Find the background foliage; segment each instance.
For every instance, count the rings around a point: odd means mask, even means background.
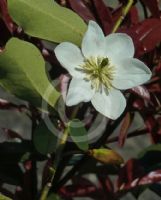
[[[41,191],[51,177],[56,148],[57,140],[42,119],[42,113],[40,109],[42,98],[50,105],[48,116],[60,133],[64,128],[64,122],[60,116],[64,113],[55,111],[56,102],[60,95],[59,91],[67,90],[64,81],[70,81],[65,71],[56,60],[53,50],[56,43],[67,41],[80,45],[82,37],[86,29],[89,20],[95,20],[103,29],[106,35],[110,33],[121,14],[128,1],[124,0],[115,1],[116,5],[112,7],[108,0],[106,4],[101,0],[57,0],[57,3],[51,0],[0,0],[0,84],[7,91],[24,101],[13,102],[4,98],[0,99],[0,111],[10,111],[26,118],[31,124],[31,133],[27,130],[28,137],[24,134],[25,130],[16,130],[13,126],[8,128],[9,121],[1,124],[0,149],[0,185],[1,199],[28,200],[39,199]],[[118,30],[131,36],[134,42],[136,51],[135,56],[146,63],[153,73],[152,80],[145,85],[134,88],[125,92],[127,99],[127,108],[118,120],[113,121],[106,119],[103,126],[98,131],[98,137],[91,143],[77,143],[75,134],[87,136],[87,132],[98,125],[103,118],[95,112],[90,104],[81,105],[76,116],[79,120],[84,120],[84,124],[80,121],[80,128],[75,130],[69,125],[70,138],[74,143],[68,142],[62,152],[53,183],[48,196],[48,200],[61,199],[71,200],[77,197],[84,200],[88,197],[96,200],[103,199],[113,200],[122,198],[128,193],[137,199],[147,188],[157,194],[159,200],[161,195],[161,143],[161,59],[160,55],[161,49],[161,14],[158,0],[135,0],[131,9]],[[135,138],[142,135],[150,143],[137,154],[138,150],[134,148],[132,155],[125,156],[124,151],[129,138]],[[51,85],[51,80],[60,79],[60,84],[55,87]],[[48,99],[44,94],[47,87],[53,94]],[[65,112],[70,119],[72,110],[68,108]]]

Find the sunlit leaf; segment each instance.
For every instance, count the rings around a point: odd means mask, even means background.
[[[60,6],[55,2],[51,0],[16,0],[8,0],[9,13],[17,24],[23,28],[26,33],[32,36],[40,38],[59,43],[65,41],[69,41],[74,43],[80,45],[82,38],[83,35],[86,29],[86,26],[82,19],[75,13],[72,11],[66,8]]]
[[[0,195],[0,200],[12,200],[12,199],[8,197],[1,194]]]
[[[32,44],[15,38],[11,38],[7,44],[4,51],[0,55],[0,85],[8,91],[21,99],[28,101],[37,107],[40,107],[42,103],[42,98],[44,98],[49,105],[54,106],[57,101],[59,97],[59,93],[57,92],[49,81],[45,69],[45,63],[43,58],[41,54],[37,48]],[[51,95],[45,95],[46,91]]]
[[[83,123],[80,120],[76,119],[74,120],[72,120],[69,124],[69,133],[72,139],[80,149],[85,151],[88,150],[89,147],[88,142],[87,132],[85,128]]]

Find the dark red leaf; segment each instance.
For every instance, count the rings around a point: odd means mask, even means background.
[[[85,186],[80,185],[82,186],[78,185],[70,185],[63,187],[60,189],[60,193],[62,197],[63,196],[66,198],[76,197],[80,197],[91,196],[93,193],[98,192],[96,186],[93,185],[89,186],[83,185]]]
[[[25,105],[17,105],[10,102],[4,99],[0,99],[0,109],[9,109],[21,111],[24,109],[28,109],[27,108]]]
[[[161,20],[152,18],[151,19],[147,19],[136,25],[128,29],[120,29],[120,32],[124,32],[128,34],[132,37],[135,47],[136,51],[136,55],[137,57],[142,55],[154,49],[156,46],[161,40]]]
[[[143,176],[144,174],[144,168],[139,164],[138,160],[134,159],[130,159],[132,160],[127,161],[126,165],[120,170],[119,175],[118,181],[117,184],[118,182],[118,187],[120,190],[124,189],[128,189],[134,186],[137,182],[138,178]]]
[[[132,122],[132,117],[129,112],[127,112],[122,122],[120,131],[119,136],[119,140],[118,141],[120,146],[122,147],[124,145],[128,132],[130,126]]]
[[[149,173],[145,176],[140,179],[138,183],[140,185],[150,184],[154,183],[159,182],[161,181],[161,170],[155,170],[157,171],[153,171]]]
[[[10,16],[9,15],[8,11],[7,4],[6,0],[0,0],[0,9],[2,17],[2,18],[4,21],[7,27],[11,33],[13,33],[15,29],[15,26]]]
[[[129,15],[131,24],[131,25],[135,25],[138,24],[139,21],[139,17],[137,8],[134,6],[130,9]]]
[[[22,137],[17,133],[16,132],[6,128],[2,128],[5,133],[7,138],[9,139],[16,138],[22,139]]]
[[[160,18],[159,5],[159,1],[155,0],[142,0],[142,1],[148,8],[152,14],[154,18],[155,17]]]
[[[84,0],[80,0],[74,1],[76,0],[72,1],[74,0],[68,0],[69,3],[72,9],[73,10],[79,15],[87,22],[90,20],[94,20],[95,22],[95,18],[94,16],[90,10],[87,6],[83,1]]]
[[[143,110],[144,106],[145,108],[145,103],[143,99],[136,99],[133,103],[133,107],[139,110]]]
[[[129,182],[123,182],[119,189],[122,190],[128,190],[138,186],[151,184],[156,183],[161,181],[161,170],[158,170],[154,171],[147,173],[149,174],[143,175],[143,170],[141,174],[137,174],[139,175],[134,178],[134,177],[130,180],[129,178]],[[129,163],[133,165],[132,166],[137,168],[139,166],[135,166],[131,163]],[[132,170],[134,170],[133,167]]]
[[[146,116],[145,124],[148,130],[148,132],[149,132],[153,143],[159,143],[161,142],[161,138],[160,131],[161,133],[160,126],[160,122],[159,118],[157,119],[153,117],[155,116],[148,116],[147,118]]]
[[[145,100],[150,101],[150,94],[148,90],[145,86],[138,86],[133,88],[130,90],[130,91],[136,94]]]
[[[103,29],[106,35],[110,33],[112,29],[113,25],[112,15],[109,9],[105,4],[103,1],[104,0],[93,0],[93,2],[95,6],[98,17],[103,27]]]

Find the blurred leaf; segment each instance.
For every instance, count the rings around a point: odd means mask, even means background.
[[[23,140],[22,142],[5,142],[0,145],[0,163],[4,164],[5,165],[10,165],[18,163],[21,159],[23,155],[27,152],[30,152],[31,150],[31,143],[32,142],[28,141]]]
[[[146,6],[147,6],[151,13],[152,13],[153,17],[160,18],[159,3],[159,1],[155,0],[142,0]]]
[[[68,185],[66,186],[61,188],[60,191],[61,195],[65,198],[67,199],[69,198],[71,199],[73,197],[86,197],[90,196],[89,197],[94,195],[96,198],[96,195],[100,195],[101,194],[101,190],[99,189],[98,191],[97,188],[95,185],[89,185],[91,186],[85,185],[79,185],[79,183],[75,185]],[[100,199],[102,199],[101,197]]]
[[[155,170],[160,169],[161,165],[161,159],[160,161],[161,153],[161,144],[157,144],[155,145],[151,145],[151,146],[146,148],[138,155],[139,161],[144,167],[146,172],[148,173],[149,172],[153,170]]]
[[[122,147],[124,145],[128,132],[129,129],[133,120],[133,119],[129,112],[127,112],[122,122],[120,131],[119,136],[119,145]]]
[[[69,124],[69,133],[72,139],[81,150],[86,151],[87,151],[89,147],[88,142],[87,132],[85,128],[83,123],[79,120],[77,119],[72,120]]]
[[[7,183],[13,185],[17,185],[21,186],[23,183],[24,174],[21,169],[19,165],[17,164],[19,163],[15,164],[10,164],[12,163],[6,164],[2,164],[1,162],[0,169],[0,177],[1,183]]]
[[[139,180],[138,185],[144,185],[149,184],[156,183],[161,181],[161,170],[155,170],[157,171],[152,171],[144,176]]]
[[[49,130],[44,121],[41,121],[37,128],[35,129],[33,137],[33,140],[36,150],[42,154],[45,155],[49,153],[53,153],[56,149],[57,141],[57,137]]]
[[[135,25],[139,23],[139,19],[138,8],[137,10],[136,6],[132,6],[132,7],[129,12],[130,22],[131,20],[131,25]]]
[[[156,194],[161,197],[161,185],[156,183],[154,184],[153,184],[149,187],[151,191],[152,191]]]
[[[87,22],[90,20],[94,20],[95,22],[95,18],[94,16],[90,10],[85,3],[81,0],[77,1],[69,0],[68,1],[72,9],[78,14]]]
[[[0,195],[0,200],[12,200],[12,199],[8,197],[1,194]]]
[[[131,159],[129,160],[128,160],[124,166],[123,166],[119,172],[119,174],[118,178],[117,183],[119,190],[123,190],[127,189],[127,190],[135,186],[136,186],[137,182],[138,182],[138,178],[143,176],[145,174],[144,169],[140,164],[138,160],[136,159]]]
[[[18,25],[22,27],[26,33],[32,36],[40,38],[59,43],[65,41],[69,41],[78,45],[82,44],[81,43],[82,37],[84,33],[86,30],[86,26],[82,19],[75,13],[72,11],[66,8],[60,6],[55,2],[51,0],[16,0],[8,0],[9,13]]]
[[[7,90],[8,90],[13,94],[22,99],[28,101],[34,105],[40,107],[42,103],[42,97],[53,107],[59,98],[59,94],[50,83],[46,74],[45,67],[45,63],[41,54],[37,48],[33,45],[31,43],[25,42],[15,38],[12,38],[7,44],[5,49],[0,55],[0,85]],[[50,89],[50,95],[46,97],[45,92]]]
[[[116,152],[112,150],[108,149],[90,149],[92,150],[88,150],[89,155],[96,159],[97,160],[105,164],[109,164],[118,165],[122,164],[124,161],[122,157]]]
[[[159,151],[161,154],[161,144],[157,144],[155,145],[151,145],[151,146],[146,148],[141,152],[139,153],[138,157],[139,159],[143,157],[149,152],[155,151]]]
[[[148,90],[145,86],[138,86],[136,87],[135,87],[129,90],[131,90],[131,91],[139,96],[145,100],[148,100],[149,102],[150,98],[150,94]]]
[[[104,30],[106,34],[106,35],[110,33],[112,29],[113,25],[112,15],[109,9],[105,4],[103,0],[93,0],[93,2],[95,6],[98,17],[100,20]]]
[[[51,194],[47,197],[47,200],[61,200],[61,198],[56,194],[53,193]]]
[[[0,14],[2,17],[2,18],[10,32],[12,33],[14,31],[15,27],[11,18],[8,13],[7,4],[6,0],[1,0],[0,3]]]

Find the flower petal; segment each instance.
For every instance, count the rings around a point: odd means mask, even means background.
[[[131,58],[134,56],[134,47],[133,42],[131,38],[131,37],[126,34],[122,33],[114,33],[109,35],[105,37],[106,49],[106,56],[112,59],[112,61],[115,61],[116,59]]]
[[[108,95],[103,89],[102,93],[98,93],[98,92],[94,95],[91,101],[96,110],[105,116],[112,119],[116,119],[121,115],[124,110],[126,106],[126,101],[122,93],[118,90],[114,89],[110,89],[108,92]]]
[[[91,83],[88,81],[86,81],[82,79],[72,79],[70,84],[69,86],[68,93],[66,99],[66,104],[67,106],[71,106],[76,105],[81,102],[86,102],[90,101],[94,93],[94,90],[91,89]]]
[[[82,45],[82,51],[85,57],[88,58],[92,56],[102,56],[104,51],[103,46],[104,46],[104,42],[105,38],[103,33],[101,29],[97,23],[93,21],[89,21],[88,29],[83,38]]]
[[[152,75],[150,70],[144,63],[137,59],[132,58],[128,58],[128,59],[121,60],[115,67],[116,67],[116,73],[113,82],[112,81],[113,86],[117,88],[118,89],[128,89],[142,84],[148,81],[151,77],[151,75]]]
[[[84,75],[81,71],[77,70],[83,62],[83,57],[81,52],[79,48],[75,45],[71,43],[67,42],[63,42],[56,47],[54,51],[57,58],[60,63],[73,77],[80,78],[84,77]]]

